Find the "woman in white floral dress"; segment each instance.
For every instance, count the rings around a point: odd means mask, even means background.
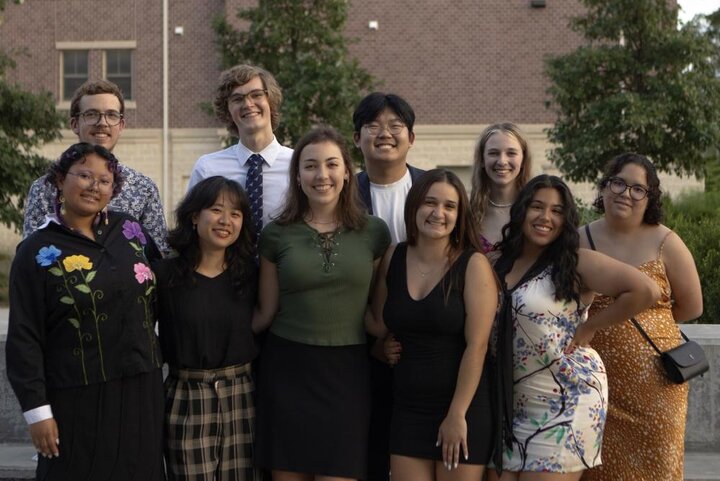
[[[500,246],[501,255],[494,267],[506,288],[504,303],[499,317],[497,355],[499,393],[506,396],[497,398],[501,415],[498,423],[502,431],[498,437],[501,444],[496,448],[495,463],[500,480],[577,480],[585,469],[601,463],[601,445],[607,402],[607,381],[602,362],[596,352],[587,346],[595,331],[634,314],[650,304],[660,295],[648,278],[622,263],[593,251],[579,248],[578,217],[572,196],[567,186],[558,177],[542,175],[530,181],[521,192],[511,211],[511,220],[503,229],[503,240]],[[597,292],[615,297],[613,312],[603,311],[588,320],[587,307]]]

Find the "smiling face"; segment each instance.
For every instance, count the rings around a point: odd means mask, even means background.
[[[525,245],[543,249],[551,244],[561,235],[565,221],[564,206],[560,192],[554,188],[549,187],[538,189],[535,193],[527,208],[525,218],[522,229],[525,240]]]
[[[616,194],[612,192],[609,181],[602,191],[603,203],[606,216],[621,219],[633,220],[641,223],[648,205],[648,197],[646,196],[640,200],[634,200],[630,194],[630,187],[620,194]],[[648,190],[648,185],[647,172],[643,166],[633,163],[627,163],[614,177],[621,180],[628,186],[633,186],[638,185]]]
[[[79,220],[92,218],[106,206],[112,197],[114,175],[108,168],[108,161],[95,153],[88,153],[85,157],[72,164],[63,178],[59,181],[57,186],[63,197],[64,217],[68,225],[76,225]]]
[[[197,231],[201,251],[205,253],[215,250],[224,250],[238,240],[243,224],[243,214],[238,202],[225,192],[221,192],[213,205],[202,210],[193,217],[193,222]]]
[[[125,122],[122,118],[117,125],[113,126],[108,125],[105,116],[101,116],[100,120],[94,125],[85,121],[81,116],[77,116],[70,119],[71,130],[77,135],[80,142],[85,142],[102,146],[111,151],[112,151],[118,140],[125,126]],[[86,95],[81,98],[79,102],[79,113],[85,113],[91,111],[95,111],[100,113],[117,112],[119,113],[121,109],[120,101],[114,94],[107,93],[92,95]]]
[[[500,186],[505,186],[514,183],[520,173],[523,162],[523,152],[521,144],[516,137],[508,133],[502,131],[498,131],[489,137],[485,145],[483,156],[483,167],[488,177],[493,184]]]
[[[366,163],[379,166],[405,164],[408,152],[413,144],[415,136],[404,124],[401,118],[391,108],[385,108],[374,121],[362,126],[359,132],[354,132],[354,140],[362,152]],[[372,129],[379,126],[378,132],[374,134],[370,133],[368,129]],[[398,133],[390,133],[393,128],[398,129]]]
[[[349,173],[340,149],[334,142],[326,141],[305,146],[299,157],[299,166],[298,181],[303,192],[307,197],[310,208],[325,207],[335,208],[338,203],[345,181],[349,179]]]
[[[233,121],[237,128],[241,139],[262,132],[272,136],[271,110],[267,94],[265,92],[266,89],[260,77],[255,77],[246,83],[234,88],[228,98],[227,106]]]
[[[446,182],[436,182],[431,185],[417,211],[415,217],[419,237],[424,236],[433,239],[437,239],[449,237],[456,225],[460,200],[459,195],[455,187]]]

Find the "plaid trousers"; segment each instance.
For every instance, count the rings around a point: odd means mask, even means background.
[[[171,481],[261,481],[260,472],[253,468],[253,451],[255,412],[253,400],[254,385],[251,376],[251,367],[250,363],[208,371],[202,370],[172,369],[165,382],[166,396],[165,421],[165,449],[168,477]]]

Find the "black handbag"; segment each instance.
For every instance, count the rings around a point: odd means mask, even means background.
[[[709,364],[705,354],[701,346],[697,342],[690,340],[681,330],[680,332],[685,341],[683,344],[664,352],[660,351],[653,341],[635,319],[631,318],[632,323],[660,356],[662,362],[668,377],[671,381],[677,384],[681,384],[693,378],[703,374],[709,370]]]

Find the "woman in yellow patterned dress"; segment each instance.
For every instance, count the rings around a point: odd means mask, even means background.
[[[661,350],[667,350],[682,342],[677,323],[692,320],[702,314],[702,297],[699,277],[692,255],[678,235],[660,223],[662,215],[658,176],[652,163],[643,155],[627,153],[610,160],[599,184],[599,194],[594,206],[605,216],[580,229],[581,246],[591,248],[634,266],[657,282],[663,293],[661,299],[652,307],[637,315],[636,319]],[[674,481],[683,479],[684,437],[687,406],[688,384],[672,384],[666,377],[658,355],[630,321],[597,332],[591,344],[600,355],[606,367],[609,391],[609,405],[603,442],[603,464],[586,472],[582,481],[616,481],[631,480]],[[606,308],[614,299],[606,297],[597,297],[590,312]]]

